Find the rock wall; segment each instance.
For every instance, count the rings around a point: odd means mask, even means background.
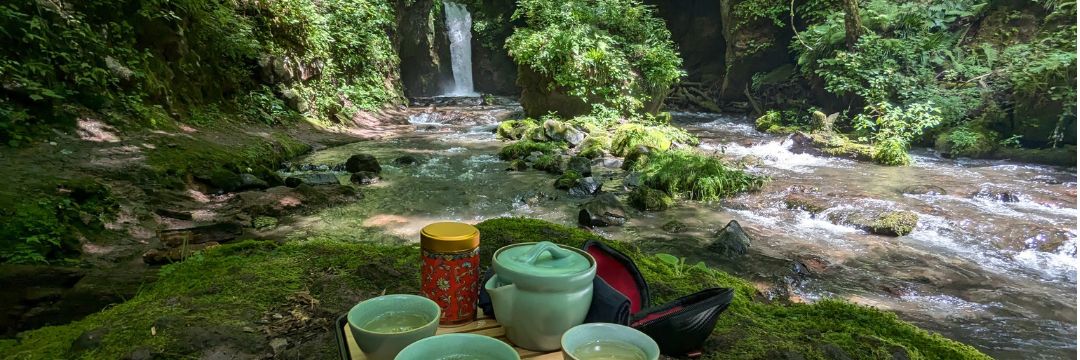
[[[400,72],[405,95],[409,97],[422,97],[438,95],[443,92],[443,86],[453,82],[448,38],[442,4],[439,0],[417,0],[408,5],[402,5],[398,13],[398,52],[400,59]]]
[[[510,20],[517,3],[513,0],[471,0],[466,2],[473,18],[474,32],[472,39],[473,73],[474,87],[477,92],[499,95],[514,96],[520,94],[522,90],[516,83],[517,75],[517,66],[508,55],[504,46],[505,40],[513,31],[514,26],[525,26],[520,21],[516,22]]]
[[[754,73],[768,71],[793,61],[788,53],[787,49],[793,34],[790,28],[779,28],[766,19],[759,19],[737,27],[739,15],[735,13],[735,6],[747,0],[720,0],[723,35],[726,40],[725,58],[726,70],[720,91],[720,100],[746,100],[744,93]]]
[[[657,14],[666,22],[680,53],[687,76],[683,81],[708,83],[722,81],[724,76],[726,45],[722,19],[721,2],[716,0],[690,0],[676,1],[648,0],[644,2],[657,7]]]

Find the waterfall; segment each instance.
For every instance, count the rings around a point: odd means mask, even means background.
[[[446,95],[475,95],[473,84],[471,50],[471,31],[472,23],[471,16],[463,4],[446,1],[443,3],[450,43],[450,52],[454,85]]]

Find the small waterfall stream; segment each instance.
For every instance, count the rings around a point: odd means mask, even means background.
[[[471,48],[471,28],[472,24],[471,15],[463,4],[448,1],[443,3],[450,43],[450,50],[454,85],[447,90],[445,95],[475,95],[473,84]]]

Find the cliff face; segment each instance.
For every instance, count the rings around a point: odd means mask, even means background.
[[[400,72],[405,95],[411,97],[433,96],[441,93],[444,85],[453,82],[448,38],[446,29],[445,16],[440,0],[417,0],[407,5],[400,5],[398,13],[397,28],[399,40],[397,47],[401,62]]]

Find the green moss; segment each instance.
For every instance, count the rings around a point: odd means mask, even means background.
[[[639,124],[625,124],[615,129],[611,146],[611,150],[612,154],[622,157],[627,155],[634,149],[643,146],[663,150],[670,149],[673,139],[666,133],[658,127],[646,126]]]
[[[527,140],[521,140],[505,146],[499,151],[498,155],[501,160],[508,161],[518,159],[524,159],[534,152],[539,152],[548,155],[560,153],[567,147],[564,143],[546,142],[538,142]]]
[[[327,322],[359,300],[382,293],[416,293],[419,289],[419,250],[416,246],[386,245],[316,238],[290,242],[280,246],[273,242],[243,241],[206,250],[183,262],[162,267],[158,281],[128,301],[66,325],[46,327],[18,334],[17,341],[0,341],[0,349],[8,359],[83,359],[122,358],[138,347],[180,358],[197,357],[202,349],[185,342],[183,328],[216,328],[243,334],[243,327],[259,327],[254,322],[268,312],[280,313],[295,309],[289,298],[304,292],[319,301],[315,314]],[[652,304],[661,304],[708,287],[735,288],[735,300],[721,317],[703,354],[706,359],[732,358],[741,359],[767,358],[770,350],[792,351],[809,359],[822,359],[821,344],[832,344],[854,358],[882,358],[902,348],[911,359],[989,359],[972,348],[905,323],[890,313],[837,300],[825,300],[812,304],[768,304],[755,301],[756,290],[750,282],[710,268],[675,268],[629,243],[608,241],[590,232],[533,219],[501,218],[476,224],[482,235],[481,264],[488,267],[494,250],[516,242],[551,241],[579,248],[587,240],[602,241],[632,257],[650,285]],[[108,328],[100,347],[81,353],[69,353],[70,344],[87,330]],[[310,347],[324,352],[308,355],[319,359],[337,356],[332,336],[317,336],[308,341],[323,341]],[[149,333],[161,319],[175,319],[181,326],[156,328],[156,336]],[[323,326],[313,326],[307,330],[323,334]]]
[[[757,292],[751,283],[723,272],[709,268],[678,269],[654,256],[643,252],[630,243],[608,241],[589,232],[533,219],[517,218],[490,219],[477,225],[482,235],[481,262],[488,266],[493,251],[503,246],[518,242],[551,241],[577,247],[589,240],[603,241],[625,253],[633,259],[650,285],[652,304],[661,304],[709,287],[726,287],[735,289],[735,300],[720,318],[712,336],[706,344],[703,359],[769,359],[772,351],[790,351],[808,359],[823,359],[822,344],[832,344],[854,358],[891,358],[894,351],[903,351],[912,359],[990,359],[971,347],[928,332],[901,320],[891,313],[838,300],[823,300],[813,304],[768,304],[754,300]]]
[[[312,149],[309,145],[287,135],[278,133],[268,137],[249,135],[240,130],[241,124],[226,124],[224,131],[235,131],[229,141],[217,141],[195,137],[173,137],[157,139],[154,150],[147,153],[147,163],[151,180],[174,186],[183,186],[182,179],[190,175],[197,178],[211,179],[221,175],[223,170],[235,173],[246,173],[261,168],[278,168],[282,162],[300,155]]]
[[[784,196],[784,202],[787,209],[798,209],[806,211],[812,214],[818,214],[824,211],[828,208],[828,203],[804,194],[794,193]]]
[[[563,171],[563,162],[561,157],[556,155],[549,155],[545,154],[537,158],[532,165],[534,169],[544,171],[555,174],[561,174]]]
[[[755,120],[755,126],[757,130],[773,134],[791,134],[803,130],[806,126],[801,126],[794,120],[788,119],[795,116],[792,111],[780,111],[770,110]]]
[[[524,138],[525,134],[540,126],[532,119],[522,119],[520,120],[507,120],[500,123],[496,130],[497,137],[501,139],[512,140],[518,140]]]
[[[583,177],[575,171],[571,170],[565,172],[555,181],[554,186],[557,189],[567,190],[576,185],[578,181]]]
[[[630,193],[628,199],[629,204],[640,210],[647,211],[662,211],[667,209],[674,205],[674,199],[664,191],[659,190],[644,186],[639,186]]]
[[[579,146],[578,155],[591,159],[602,157],[610,146],[611,142],[610,138],[603,136],[589,135]]]
[[[876,234],[899,236],[903,236],[912,232],[916,226],[918,221],[918,215],[910,211],[893,211],[882,214],[870,225],[871,231]]]
[[[152,336],[150,330],[158,319],[173,318],[185,327],[218,327],[241,333],[244,326],[256,328],[255,321],[268,311],[287,307],[290,296],[306,291],[320,302],[321,311],[333,314],[346,311],[355,302],[341,298],[361,292],[369,296],[385,290],[395,293],[413,293],[419,290],[419,276],[399,276],[403,274],[415,274],[420,250],[410,246],[394,246],[315,239],[275,246],[273,242],[243,241],[206,250],[182,262],[163,267],[158,281],[128,301],[67,325],[46,327],[18,334],[18,344],[7,343],[7,359],[84,359],[121,358],[136,348],[146,347],[153,351],[179,357],[195,357],[199,353],[186,353],[180,350],[193,345],[184,343],[182,328],[160,328]],[[69,345],[86,330],[108,328],[100,347],[81,353],[68,353]],[[324,354],[310,354],[318,359],[337,355],[331,337],[325,337]],[[203,351],[199,346],[192,351]]]
[[[759,190],[769,178],[749,174],[741,170],[728,168],[721,159],[686,150],[676,151],[656,151],[650,154],[644,162],[635,165],[636,170],[642,173],[643,183],[647,186],[665,191],[669,194],[680,196],[695,200],[713,200],[743,192]]]

